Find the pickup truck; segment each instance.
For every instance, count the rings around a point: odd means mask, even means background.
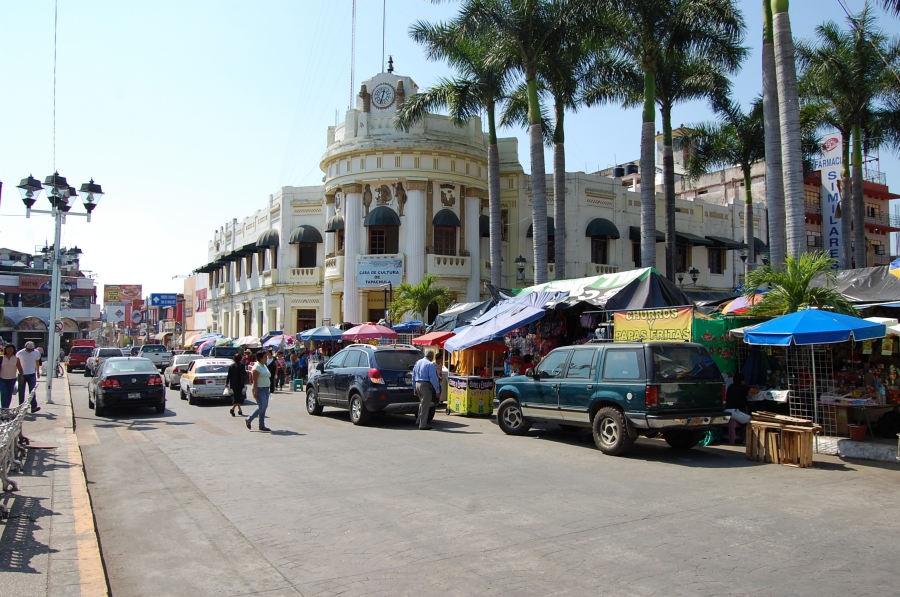
[[[171,364],[172,359],[170,350],[163,345],[159,344],[149,344],[141,347],[137,355],[137,356],[148,359],[161,371],[163,370]]]
[[[696,445],[707,430],[730,421],[730,414],[724,410],[725,387],[722,375],[705,347],[698,344],[675,342],[655,343],[626,343],[590,344],[556,349],[547,354],[535,368],[527,370],[526,375],[499,379],[495,385],[498,426],[508,435],[524,435],[535,421],[557,423],[563,428],[591,428],[598,450],[609,455],[621,455],[629,451],[638,436],[652,437],[662,433],[666,442],[674,449],[689,449]]]

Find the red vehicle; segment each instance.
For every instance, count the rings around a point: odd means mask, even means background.
[[[91,355],[96,345],[96,340],[73,340],[66,365],[66,370],[71,373],[74,369],[79,368],[84,369],[86,365],[86,361]]]

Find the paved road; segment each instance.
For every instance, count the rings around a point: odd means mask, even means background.
[[[306,415],[302,393],[275,393],[270,409],[272,434],[248,432],[240,418],[230,418],[226,406],[189,406],[170,391],[165,415],[137,409],[98,420],[88,408],[84,378],[73,377],[74,410],[112,596],[365,595],[826,595],[897,595],[895,567],[900,558],[899,467],[847,462],[822,456],[813,470],[748,463],[734,447],[710,447],[677,454],[659,440],[641,440],[630,458],[603,457],[590,442],[547,427],[519,439],[503,435],[492,421],[439,415],[433,432],[417,432],[411,417],[386,417],[365,428],[352,427],[345,412],[327,410],[321,418]]]

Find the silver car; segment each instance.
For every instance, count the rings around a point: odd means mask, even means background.
[[[93,353],[87,360],[85,364],[85,369],[84,376],[91,377],[101,370],[100,369],[106,359],[113,357],[121,357],[125,356],[120,348],[98,348],[100,347],[94,349]]]
[[[164,380],[168,388],[175,390],[180,385],[181,375],[186,372],[191,362],[203,358],[201,354],[182,354],[174,356],[174,362],[164,370]]]

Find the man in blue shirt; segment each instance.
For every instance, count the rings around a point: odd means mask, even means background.
[[[441,387],[433,361],[434,357],[434,351],[427,351],[424,358],[417,361],[413,369],[413,381],[414,393],[420,400],[417,422],[420,430],[429,430],[433,428],[428,425],[428,416],[433,402],[440,397]]]

